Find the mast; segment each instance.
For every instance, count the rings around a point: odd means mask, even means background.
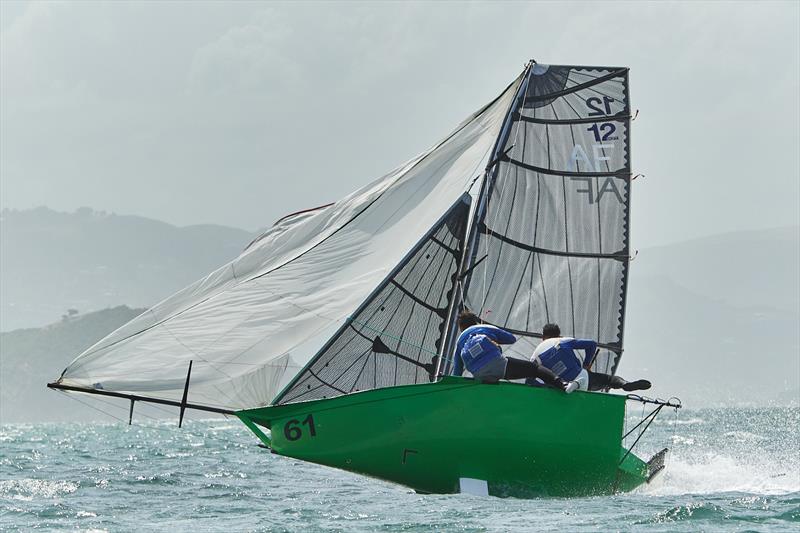
[[[460,267],[453,286],[454,296],[452,300],[444,336],[444,340],[441,344],[437,375],[446,375],[450,372],[451,362],[448,356],[453,351],[458,331],[456,320],[464,301],[464,296],[468,289],[472,270],[476,263],[478,234],[478,224],[484,214],[488,197],[491,191],[491,187],[498,170],[498,164],[501,160],[501,150],[507,141],[512,129],[512,118],[526,92],[529,78],[529,72],[535,62],[532,58],[526,65],[521,76],[522,80],[513,99],[505,115],[501,129],[497,137],[488,163],[484,172],[479,191],[477,204],[467,232],[466,244]]]

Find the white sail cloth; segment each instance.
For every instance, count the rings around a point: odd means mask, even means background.
[[[267,405],[323,344],[327,337],[344,321],[483,171],[519,83],[517,79],[498,99],[466,120],[451,135],[435,147],[333,205],[303,216],[285,220],[256,240],[237,259],[163,301],[91,347],[73,361],[62,374],[60,384],[180,400],[190,359],[193,363],[188,402],[234,409]]]

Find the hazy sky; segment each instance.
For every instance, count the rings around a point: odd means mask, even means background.
[[[151,217],[180,225],[216,223],[256,230],[288,212],[336,200],[433,144],[467,115],[497,95],[520,71],[529,57],[543,63],[630,66],[632,105],[641,112],[633,128],[633,167],[647,177],[636,181],[632,203],[635,248],[725,231],[800,224],[800,113],[798,103],[800,60],[800,2],[715,3],[309,3],[26,3],[1,2],[0,7],[0,205],[21,209],[41,205],[71,211],[80,206]]]

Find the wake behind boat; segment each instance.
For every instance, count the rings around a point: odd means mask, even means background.
[[[646,462],[622,446],[626,399],[642,401],[655,406],[641,424],[649,424],[664,406],[679,407],[679,403],[595,392],[570,394],[513,383],[485,384],[467,378],[451,377],[459,311],[467,308],[521,338],[506,353],[527,360],[540,341],[542,325],[557,321],[570,336],[598,339],[599,351],[593,361],[595,371],[614,375],[621,359],[630,255],[630,107],[627,68],[541,65],[531,61],[501,95],[474,114],[434,147],[337,203],[285,217],[252,243],[237,259],[147,311],[81,354],[49,388],[123,397],[131,401],[152,401],[187,408],[237,415],[275,453],[397,482],[426,493],[474,492],[513,496],[606,494],[631,489],[649,480],[663,468],[664,450]]]

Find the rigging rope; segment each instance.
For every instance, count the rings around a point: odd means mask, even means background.
[[[642,430],[640,430],[639,434],[634,442],[623,456],[619,463],[622,464],[627,457],[627,456],[631,454],[633,449],[640,440],[642,436],[652,423],[661,410],[665,406],[662,404],[657,407],[644,419],[626,434],[623,439],[626,437],[646,420],[649,420]]]
[[[70,399],[78,402],[115,420],[124,424],[138,427],[144,429],[153,429],[161,431],[166,431],[174,435],[176,430],[172,428],[145,425],[134,422],[129,423],[125,420],[117,416],[87,402],[83,401],[79,398],[59,389],[58,392],[64,395]],[[185,432],[199,438],[205,438],[223,443],[230,443],[229,440],[207,435],[206,433],[198,433],[184,429]],[[95,397],[94,400],[114,408],[126,411],[127,408]],[[140,412],[138,414],[155,422],[161,422],[161,420]],[[167,410],[151,404],[144,404],[148,407],[154,408],[164,412],[170,414]],[[202,423],[198,420],[185,415],[185,418],[196,423]],[[227,415],[223,415],[227,419]]]
[[[625,420],[625,432],[622,437],[623,443],[637,428],[641,428],[637,436],[632,445],[628,447],[619,464],[621,464],[633,450],[636,445],[664,407],[670,407],[674,408],[676,415],[676,421],[678,411],[682,406],[681,400],[676,397],[671,397],[667,400],[663,400],[658,398],[650,398],[634,394],[630,394],[626,395],[626,400],[637,401],[642,404],[642,412],[641,419],[636,425],[629,429],[627,427],[627,416]],[[653,410],[645,416],[645,404],[656,404]],[[673,437],[672,441],[675,442],[674,433],[673,429]]]

